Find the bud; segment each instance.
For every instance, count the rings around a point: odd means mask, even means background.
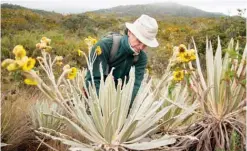
[[[46,52],[50,52],[52,49],[52,47],[50,46],[46,46],[45,50]]]
[[[19,69],[19,65],[15,62],[12,63],[7,66],[7,70],[10,71],[14,71],[18,69]]]
[[[14,60],[12,59],[5,59],[1,64],[2,67],[5,68],[10,64],[14,62]]]
[[[56,56],[55,59],[57,61],[62,61],[63,60],[63,56]]]
[[[16,48],[13,49],[13,54],[15,55],[15,59],[21,59],[26,56],[26,51],[23,47],[22,45],[18,45],[14,47]]]
[[[70,64],[69,66],[68,64],[64,66],[63,69],[63,70],[67,70],[70,69]]]
[[[42,44],[38,43],[36,44],[36,48],[40,49],[41,45]]]

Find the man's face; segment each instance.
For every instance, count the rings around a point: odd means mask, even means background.
[[[144,44],[136,38],[136,37],[132,32],[128,31],[128,34],[129,38],[128,39],[131,46],[135,51],[139,53],[140,51],[146,48],[146,45]]]

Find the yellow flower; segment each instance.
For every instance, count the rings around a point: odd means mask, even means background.
[[[191,56],[190,61],[192,61],[196,60],[195,50],[194,49],[190,49],[189,52]]]
[[[85,38],[84,42],[90,47],[91,47],[97,43],[97,40],[89,36],[87,37],[89,38]]]
[[[97,46],[96,51],[95,49],[97,56],[98,54],[98,56],[102,54],[102,50],[101,50],[100,46]]]
[[[14,54],[16,59],[21,59],[26,56],[26,51],[23,47],[22,45],[18,45],[16,46],[15,46],[13,50],[13,54]]]
[[[38,85],[38,82],[32,79],[28,79],[28,78],[24,80],[24,83],[28,85]]]
[[[178,57],[177,57],[175,62],[178,63],[183,63],[189,61],[185,58],[184,57],[184,52],[183,54],[179,54]]]
[[[32,58],[28,58],[27,62],[23,65],[22,70],[25,71],[30,71],[34,66],[36,62],[36,60]]]
[[[2,67],[4,68],[8,66],[10,64],[14,62],[14,60],[12,59],[5,59],[1,64]]]
[[[195,60],[196,58],[194,50],[189,50],[184,53],[179,54],[178,60],[180,60],[182,62],[186,62],[187,64],[187,62]]]
[[[16,45],[13,50],[13,52],[12,50],[13,54],[17,54],[15,53],[21,49],[23,49],[25,48],[21,45]]]
[[[77,50],[78,56],[82,56],[82,54],[83,52],[79,49]]]
[[[46,45],[50,45],[51,41],[51,39],[49,39],[46,37],[42,37],[41,39],[41,43],[45,43]]]
[[[92,43],[93,45],[97,43],[97,40],[96,39],[92,39]]]
[[[182,62],[188,63],[189,62],[191,57],[190,53],[186,51],[186,52],[182,54],[179,56]]]
[[[67,75],[67,79],[70,79],[71,80],[75,78],[77,73],[77,68],[73,67],[72,66],[71,70]]]
[[[173,74],[173,78],[175,81],[179,81],[183,80],[184,76],[184,72],[181,70],[177,71],[174,71]]]
[[[20,66],[15,62],[12,63],[7,66],[7,70],[10,71],[14,71],[18,69],[19,69]]]
[[[179,48],[179,53],[184,53],[187,49],[185,45],[184,44],[180,44],[178,50]]]

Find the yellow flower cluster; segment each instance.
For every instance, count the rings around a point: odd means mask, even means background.
[[[195,51],[194,49],[187,50],[186,46],[184,44],[180,44],[179,47],[174,47],[174,53],[172,61],[172,65],[171,66],[176,70],[173,73],[173,80],[179,82],[177,81],[182,81],[184,78],[184,73],[188,73],[189,75],[189,72],[187,72],[186,65],[185,63],[190,63],[188,62],[196,60],[196,56]]]
[[[73,67],[71,68],[70,69],[70,70],[68,74],[67,75],[67,79],[70,79],[71,80],[75,78],[77,74],[77,68]]]
[[[188,63],[188,62],[196,60],[195,50],[193,49],[187,50],[186,46],[182,44],[181,44],[178,49],[177,61],[180,62],[184,63]]]
[[[36,60],[30,57],[28,58],[26,55],[26,51],[23,47],[22,45],[18,45],[13,49],[13,53],[15,56],[15,60],[11,59],[7,59],[3,61],[1,65],[3,68],[7,68],[8,71],[14,71],[20,69],[24,71],[30,71],[34,66],[36,62]]]
[[[43,50],[47,52],[50,52],[52,48],[50,45],[51,41],[51,39],[49,39],[46,37],[42,37],[41,41],[39,41],[41,42],[36,44],[36,48]]]
[[[98,56],[102,54],[102,50],[100,46],[97,46],[95,50],[95,51]]]
[[[36,60],[30,57],[26,56],[26,51],[22,45],[16,45],[13,50],[13,54],[15,55],[15,59],[5,59],[1,64],[2,67],[7,69],[8,71],[12,71],[19,70],[23,72],[21,73],[25,76],[24,83],[28,85],[38,85],[42,83],[42,80],[34,70],[31,70],[35,67]],[[37,57],[38,62],[41,64],[43,69],[48,73],[51,69],[54,63],[55,63],[60,66],[63,65],[63,57],[61,56],[56,56],[54,60],[52,62],[51,59],[51,55],[47,53],[44,53],[49,49],[51,49],[49,47],[51,40],[45,37],[41,38],[41,42],[36,45],[37,47],[41,49],[43,57]],[[64,72],[62,75],[66,78],[70,80],[74,79],[76,77],[77,73],[77,68],[73,67],[71,69],[69,65],[65,65],[63,68]],[[100,50],[97,50],[97,54],[101,53],[101,49],[99,48]],[[78,52],[80,51],[80,55],[83,53],[79,49]]]
[[[15,60],[11,59],[6,59],[2,62],[1,66],[9,71],[15,71],[20,69],[21,70],[27,72],[31,71],[34,67],[35,66],[36,60],[30,57],[27,57],[26,55],[26,51],[22,45],[18,45],[13,48],[13,53],[15,56]],[[37,81],[31,78],[28,78],[24,80],[24,83],[30,85],[37,85],[38,83]]]
[[[90,36],[87,37],[89,38],[85,38],[84,41],[88,46],[89,47],[91,47],[97,43],[97,40],[93,38]]]

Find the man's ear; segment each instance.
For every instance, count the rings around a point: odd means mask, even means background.
[[[132,34],[130,30],[129,29],[127,35],[128,33],[128,37],[129,36]]]

